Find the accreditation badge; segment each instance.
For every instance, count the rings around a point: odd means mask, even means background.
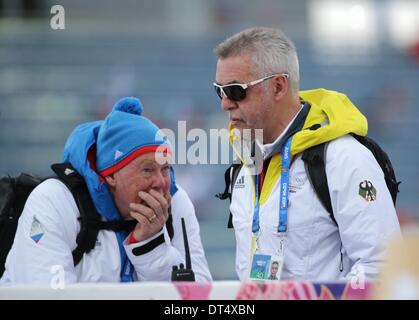
[[[283,256],[276,255],[260,254],[255,254],[253,255],[250,273],[250,280],[280,280],[281,273],[284,259]]]

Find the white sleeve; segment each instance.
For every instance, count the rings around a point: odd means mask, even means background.
[[[326,158],[326,171],[333,210],[338,226],[343,248],[347,253],[349,258],[354,263],[348,277],[365,275],[366,279],[374,278],[380,270],[388,242],[392,237],[400,235],[400,227],[390,193],[386,185],[383,172],[371,152],[351,136],[345,136],[329,143]],[[371,190],[375,197],[369,198],[360,185],[365,181],[370,182],[374,189]]]
[[[72,248],[75,244],[75,236],[77,232],[77,217],[78,211],[71,192],[59,180],[51,179],[44,182],[34,189],[28,198],[18,224],[13,245],[6,260],[6,270],[3,278],[5,282],[16,284],[40,284],[61,285],[57,283],[64,280],[65,284],[74,283],[77,279],[73,262]]]
[[[139,281],[171,281],[172,267],[181,263],[185,264],[185,254],[183,236],[181,224],[181,218],[184,217],[190,250],[192,268],[195,274],[195,280],[198,282],[204,282],[211,281],[212,279],[202,245],[200,237],[199,225],[196,217],[194,207],[188,196],[184,190],[178,186],[178,190],[172,199],[171,209],[173,221],[174,235],[171,241],[165,226],[162,231],[151,238],[141,242],[132,244],[124,244],[127,254],[131,262],[134,265]],[[159,241],[164,234],[164,242]]]

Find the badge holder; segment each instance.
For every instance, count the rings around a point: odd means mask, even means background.
[[[276,255],[272,255],[259,252],[258,239],[260,234],[253,237],[252,243],[253,252],[249,278],[250,280],[259,281],[271,280],[274,281],[279,281],[281,277],[281,274],[284,262],[284,257],[282,249],[283,245],[282,243],[283,239],[281,239],[281,247],[280,252]],[[256,247],[254,246],[256,243]]]

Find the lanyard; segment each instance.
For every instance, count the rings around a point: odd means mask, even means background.
[[[291,155],[290,153],[292,137],[290,137],[284,145],[282,149],[282,163],[281,168],[280,191],[279,220],[278,229],[278,233],[285,233],[287,230],[288,217],[289,177],[289,173],[291,161]],[[259,193],[260,175],[257,175],[255,181],[255,205],[253,218],[252,225],[252,232],[255,233],[259,232],[260,228],[259,219],[259,212],[260,208],[259,199]]]
[[[134,268],[130,262],[128,258],[126,258],[125,263],[122,264],[121,277],[120,283],[121,282],[132,282],[133,280],[133,276]]]
[[[119,250],[120,248],[121,263],[120,282],[132,282],[133,280],[134,268],[130,261],[122,244],[126,235],[125,233],[120,231],[121,232],[116,232],[116,235],[118,240]]]

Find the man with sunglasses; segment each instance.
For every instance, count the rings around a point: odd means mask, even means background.
[[[393,203],[381,169],[371,152],[350,135],[367,136],[367,120],[344,94],[323,89],[299,91],[299,66],[297,54],[293,43],[279,30],[268,28],[251,28],[235,34],[218,45],[214,51],[218,59],[214,87],[221,101],[221,107],[229,116],[230,139],[237,156],[242,162],[234,184],[231,188],[231,201],[230,210],[236,237],[236,270],[241,281],[260,277],[258,270],[269,261],[280,261],[281,279],[325,280],[329,281],[372,278],[378,273],[387,241],[401,232]],[[309,178],[301,155],[305,150],[327,142],[325,157],[325,168],[333,213],[332,217],[317,196]],[[252,172],[252,164],[247,163],[236,144],[250,130],[252,134],[251,154],[262,156],[263,167]],[[368,197],[361,189],[367,182],[371,186]],[[260,138],[253,133],[259,129],[264,130]]]

